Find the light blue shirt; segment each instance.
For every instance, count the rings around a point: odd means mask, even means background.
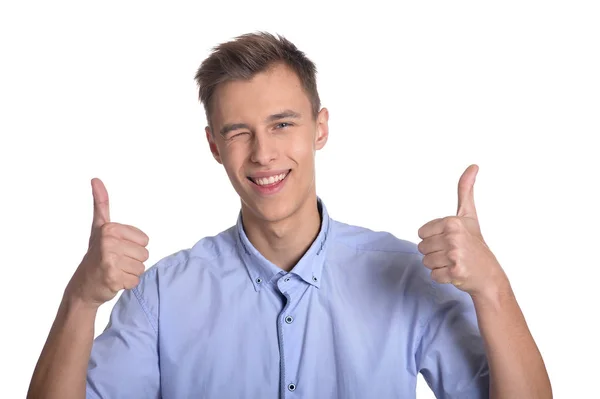
[[[488,398],[489,382],[488,365],[471,297],[453,286],[433,283],[415,243],[399,239],[390,234],[337,222],[330,218],[322,200],[317,200],[322,219],[320,232],[306,253],[288,274],[261,255],[249,241],[244,231],[240,214],[236,225],[213,237],[203,238],[192,247],[163,258],[145,272],[136,288],[124,291],[112,311],[108,327],[94,341],[87,376],[87,398],[219,398],[306,398],[315,399],[338,398],[415,398],[417,374],[421,373],[438,398]]]

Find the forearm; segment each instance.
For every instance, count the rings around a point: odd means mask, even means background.
[[[33,374],[27,397],[28,399],[41,398],[59,398],[63,399],[72,398],[84,399],[85,395],[87,368],[93,342],[95,317],[97,312],[97,308],[85,306],[80,302],[72,300],[65,294],[61,303],[56,317]]]
[[[472,296],[477,315],[479,328],[484,342],[489,364],[491,385],[490,394],[491,399],[518,398],[534,399],[539,398],[552,398],[551,384],[541,355],[532,336],[510,285],[507,280],[503,287],[485,296]]]

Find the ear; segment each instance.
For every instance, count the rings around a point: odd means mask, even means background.
[[[222,164],[222,161],[213,135],[209,126],[205,127],[206,136],[209,146],[210,149],[213,156],[218,163]]]
[[[318,114],[316,124],[317,133],[315,139],[315,149],[318,150],[322,149],[325,145],[328,139],[329,130],[328,125],[329,114],[327,108],[322,108]]]

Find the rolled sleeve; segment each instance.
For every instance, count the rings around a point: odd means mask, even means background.
[[[448,284],[437,284],[431,280],[429,297],[430,311],[428,321],[423,324],[420,341],[415,353],[417,368],[424,378],[438,399],[460,398],[465,399],[478,399],[489,398],[489,372],[487,359],[482,338],[479,331],[473,303],[469,295]]]
[[[124,291],[112,310],[109,322],[105,330],[94,340],[87,372],[87,398],[129,398],[160,398],[160,380],[158,346],[157,316],[158,300],[156,285],[156,269],[149,269],[142,277],[139,285],[133,289]]]

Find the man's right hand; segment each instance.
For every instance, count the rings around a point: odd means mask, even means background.
[[[88,250],[69,283],[65,291],[69,299],[79,301],[88,306],[97,307],[113,298],[122,289],[131,289],[138,285],[140,276],[144,273],[145,267],[143,263],[150,257],[146,247],[149,241],[148,236],[136,227],[117,223],[110,221],[109,200],[107,191],[102,181],[98,177],[91,180],[94,203],[93,220]]]

